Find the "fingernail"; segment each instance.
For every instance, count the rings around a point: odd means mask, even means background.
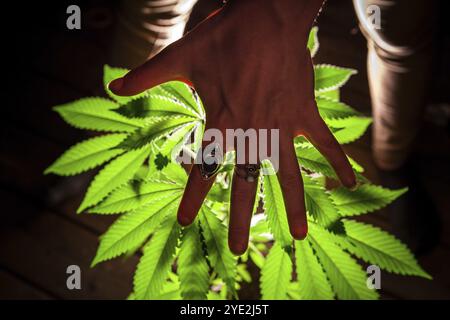
[[[306,237],[308,233],[308,228],[306,224],[301,224],[303,225],[299,225],[291,229],[291,233],[292,237],[296,240],[304,240]]]
[[[240,256],[244,254],[246,252],[248,245],[248,243],[246,242],[241,242],[239,243],[229,243],[229,247],[231,252],[236,256]]]
[[[192,219],[188,216],[187,215],[182,213],[183,212],[179,212],[177,215],[177,219],[179,224],[184,227],[185,227],[189,226],[192,222]]]
[[[118,78],[109,83],[108,87],[111,91],[115,92],[119,91],[122,87],[124,82],[123,78]]]

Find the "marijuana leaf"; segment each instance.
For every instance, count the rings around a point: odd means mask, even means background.
[[[130,212],[120,217],[108,230],[101,238],[100,245],[92,265],[94,265],[102,261],[108,260],[126,252],[137,245],[140,246],[145,239],[157,228],[167,215],[176,209],[177,200],[181,197],[180,193],[176,193],[163,199],[159,199],[139,209]]]
[[[291,279],[292,269],[292,261],[288,252],[281,246],[279,242],[275,242],[274,246],[270,250],[261,271],[261,288],[262,298],[268,300],[281,300],[286,299],[288,286]]]
[[[265,212],[268,218],[269,227],[274,236],[274,237],[283,248],[288,247],[292,245],[292,238],[290,234],[289,229],[286,212],[281,189],[277,176],[274,173],[269,175],[264,175],[263,180],[263,185],[264,195],[263,200]],[[262,167],[272,171],[270,168],[273,168],[269,161],[265,160],[262,164]]]
[[[229,249],[227,241],[227,230],[225,226],[222,222],[212,210],[206,206],[202,206],[199,216],[201,228],[202,228],[208,255],[208,259],[214,269],[227,285],[227,287],[235,296],[236,260]]]
[[[295,287],[300,295],[299,299],[310,300],[330,300],[334,298],[334,294],[326,275],[315,254],[311,246],[309,241],[295,241],[296,272],[298,278],[298,282]]]
[[[118,149],[112,149],[125,139],[126,135],[124,134],[111,134],[89,139],[74,145],[55,161],[50,167],[45,170],[45,174],[52,173],[65,176],[75,175],[94,168],[124,152],[124,150]]]
[[[196,118],[201,118],[196,111],[182,103],[181,103],[176,100],[160,95],[154,94],[150,94],[147,96],[136,99],[130,101],[118,108],[117,112],[128,117],[135,118],[160,117],[169,117],[184,116]]]
[[[117,113],[113,110],[119,106],[112,101],[102,98],[85,98],[52,108],[68,123],[77,128],[101,131],[124,132],[131,132],[143,126],[144,122],[138,119],[130,119]]]
[[[328,192],[316,181],[307,175],[303,175],[304,186],[305,200],[306,208],[308,212],[315,220],[320,225],[326,228],[328,228],[334,224],[340,217],[334,205],[329,196]]]
[[[316,149],[312,145],[308,143],[304,144],[296,144],[296,152],[299,163],[304,169],[317,173],[319,173],[325,176],[333,179],[338,180],[338,178],[334,170],[331,166],[326,158]],[[365,182],[368,180],[360,174],[362,168],[355,162],[349,158],[350,163],[355,171],[356,177],[359,182]]]
[[[349,118],[337,119],[325,119],[325,121],[330,127],[337,141],[341,144],[345,144],[350,143],[358,139],[364,134],[368,127],[372,122],[372,118],[362,117],[347,117]]]
[[[144,253],[137,267],[134,279],[134,291],[137,299],[151,299],[161,293],[165,281],[168,276],[178,242],[178,238],[180,234],[181,228],[177,223],[175,215],[170,215],[161,225],[144,248]]]
[[[309,34],[308,42],[307,43],[307,47],[310,51],[311,57],[314,57],[316,54],[319,48],[318,31],[318,26],[317,28],[316,26],[312,28],[310,33]]]
[[[335,243],[335,239],[333,235],[324,229],[312,223],[309,224],[310,231],[307,238],[315,252],[329,279],[334,291],[339,299],[376,299],[379,295],[374,291],[367,288],[366,283],[367,275],[352,257],[345,252]]]
[[[188,124],[195,120],[194,118],[182,117],[177,118],[162,118],[155,122],[151,122],[144,127],[140,128],[128,136],[119,146],[120,148],[129,149],[133,149],[140,148],[160,139],[164,137],[175,130],[181,126]]]
[[[369,184],[364,184],[354,191],[344,188],[338,188],[331,191],[331,197],[341,216],[352,216],[364,214],[373,211],[377,210],[387,205],[406,192],[406,188],[397,190],[393,190]]]
[[[96,206],[88,210],[90,213],[105,214],[109,214],[126,212],[137,209],[153,201],[155,201],[174,194],[180,194],[183,190],[183,186],[168,181],[152,180],[148,180],[144,182],[132,181],[113,191],[106,199]]]
[[[178,272],[181,284],[180,288],[183,299],[188,300],[202,300],[206,299],[209,288],[209,269],[205,255],[202,246],[200,231],[198,223],[194,223],[185,229],[182,239],[182,242],[178,259]]]
[[[128,182],[140,168],[143,162],[148,155],[149,149],[144,147],[127,153],[117,158],[108,164],[94,179],[88,189],[84,199],[77,212],[81,212],[87,208],[100,202],[107,195],[116,188]]]
[[[353,75],[357,73],[357,71],[352,69],[339,67],[334,66],[325,64],[314,65],[315,81],[315,90],[316,94],[335,90],[343,86],[349,79]]]
[[[378,266],[390,272],[406,275],[414,275],[426,278],[431,280],[431,276],[424,271],[418,264],[415,258],[407,247],[393,236],[383,231],[376,227],[359,222],[345,219],[343,222],[347,234],[339,244],[353,254],[367,262]]]
[[[316,101],[319,112],[322,118],[327,119],[345,118],[359,116],[360,114],[349,106],[343,103],[324,96],[317,96]]]
[[[204,110],[199,97],[192,89],[183,82],[176,81],[173,81],[162,84],[158,88],[162,93],[162,94],[167,96],[180,103],[191,110],[198,118],[203,119],[205,118]]]

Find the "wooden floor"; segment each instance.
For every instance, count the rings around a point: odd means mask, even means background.
[[[2,128],[0,191],[2,202],[0,233],[0,299],[125,299],[132,289],[132,277],[137,261],[137,257],[100,264],[92,270],[89,266],[97,248],[98,238],[114,220],[110,217],[79,215],[75,213],[91,174],[65,179],[42,175],[43,170],[67,147],[83,138],[83,133],[69,127],[51,110],[52,106],[89,95],[98,95],[102,91],[101,76],[102,65],[107,61],[107,44],[112,25],[72,33],[44,25],[33,30],[33,36],[28,38],[30,51],[25,55],[33,59],[23,59],[23,64],[16,75],[24,86],[14,93],[14,99],[6,99],[3,109],[8,120]],[[432,194],[443,222],[443,235],[438,247],[419,259],[422,266],[434,277],[434,281],[383,274],[382,285],[384,299],[450,299],[450,199],[449,137],[444,128],[428,125],[419,145],[421,157],[426,158],[417,173]],[[321,46],[317,61],[355,68],[361,71],[350,82],[343,92],[343,100],[365,113],[371,113],[365,70],[365,41],[358,29],[350,1],[331,1],[319,20]],[[369,178],[378,181],[378,175],[370,156],[370,138],[367,134],[363,139],[348,147],[347,151],[366,167]],[[66,287],[66,267],[73,264],[80,265],[82,272],[82,290],[69,291]],[[381,212],[371,217],[371,222],[389,229],[389,219]]]

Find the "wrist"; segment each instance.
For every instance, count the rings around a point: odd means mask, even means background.
[[[271,21],[275,21],[280,32],[280,36],[295,33],[296,37],[301,37],[298,39],[306,42],[311,28],[323,5],[326,0],[228,0],[227,5],[231,10],[246,11],[252,15],[257,14],[269,25]]]
[[[311,28],[313,23],[320,11],[323,5],[326,0],[270,0],[267,2],[273,2],[279,15],[283,17],[287,21],[294,24],[298,24],[306,28]]]

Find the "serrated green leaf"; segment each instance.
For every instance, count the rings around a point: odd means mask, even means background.
[[[314,65],[315,83],[315,91],[318,93],[335,90],[343,86],[349,79],[352,75],[357,73],[357,71],[352,69],[339,67],[325,64]]]
[[[132,181],[136,181],[136,184],[139,184],[146,180],[148,173],[148,165],[144,163],[135,174]]]
[[[203,251],[201,239],[200,230],[197,223],[194,223],[184,230],[180,251],[178,259],[177,270],[180,280],[180,286],[181,294],[184,300],[205,300],[209,289],[209,269],[207,261]]]
[[[261,270],[265,262],[265,257],[259,251],[255,250],[251,250],[249,254],[250,257],[254,264]]]
[[[328,228],[334,224],[340,217],[337,210],[334,205],[330,198],[327,190],[313,179],[306,175],[303,175],[304,188],[305,198],[305,203],[307,211],[315,220],[318,224],[326,228]]]
[[[169,163],[164,169],[162,172],[162,176],[166,179],[184,188],[187,182],[187,178],[188,176],[184,168],[179,165],[180,164],[173,163]]]
[[[79,213],[91,206],[95,205],[105,198],[113,190],[128,182],[140,168],[143,162],[148,155],[149,149],[144,147],[127,153],[115,159],[103,168],[95,177],[91,183],[81,204],[78,210]]]
[[[309,147],[297,146],[296,149],[297,158],[301,166],[306,169],[318,173],[320,173],[325,176],[335,179],[337,179],[337,176],[329,163],[326,158],[322,156],[318,150],[313,147]]]
[[[262,299],[267,300],[282,300],[286,299],[288,286],[292,275],[292,261],[287,251],[276,241],[272,248],[271,248],[261,271],[261,289]]]
[[[362,117],[348,117],[350,118],[336,119],[325,119],[325,121],[330,128],[337,141],[341,144],[345,144],[350,143],[360,138],[366,131],[369,126],[372,122],[372,118]]]
[[[120,132],[131,132],[142,127],[145,123],[141,120],[137,119],[130,119],[123,116],[111,109],[119,107],[116,103],[110,100],[102,98],[84,98],[63,105],[57,106],[53,108],[66,122],[75,127],[81,129],[85,129],[101,131]]]
[[[250,229],[250,237],[254,238],[266,233],[270,233],[270,229],[265,215],[264,219],[259,217],[264,214],[255,214],[252,218],[252,225]],[[255,222],[254,224],[255,218],[259,220],[256,223]]]
[[[242,279],[242,281],[244,281],[248,283],[250,283],[252,282],[252,278],[250,273],[249,273],[247,269],[247,265],[244,263],[240,264],[238,264],[237,269],[237,271],[238,277]]]
[[[314,57],[316,54],[319,48],[318,31],[318,27],[316,26],[314,26],[311,30],[309,34],[308,42],[307,43],[307,47],[310,51],[311,57]]]
[[[313,147],[309,144],[296,144],[296,150],[297,158],[301,167],[310,171],[321,174],[325,176],[333,179],[338,180],[336,173],[327,160],[318,150]],[[368,180],[363,176],[359,172],[361,168],[354,163],[355,162],[350,161],[354,170],[356,171],[356,175],[357,181],[361,182],[365,182]]]
[[[171,265],[173,261],[175,252],[177,246],[181,228],[176,220],[176,215],[174,214],[168,217],[161,225],[145,247],[144,252],[137,267],[134,279],[134,291],[137,299],[141,300],[148,299],[153,299],[161,293],[163,288],[164,283],[170,271]]]
[[[231,188],[224,188],[219,184],[214,184],[207,195],[207,199],[211,201],[222,203],[229,203],[230,199],[230,194]]]
[[[203,135],[205,130],[205,121],[203,121],[198,124],[198,126],[197,124],[194,130],[193,135],[194,138],[192,144],[189,145],[190,149],[193,151],[193,155],[196,155],[201,146],[202,142]]]
[[[118,256],[134,248],[142,243],[160,224],[167,216],[176,210],[176,206],[181,197],[181,193],[176,193],[149,204],[139,209],[130,212],[120,217],[108,230],[101,238],[100,244],[93,262],[92,263],[93,266],[100,262],[108,260]]]
[[[364,172],[364,168],[352,158],[348,156],[347,157],[351,165],[355,172],[360,173]]]
[[[342,242],[339,242],[340,245],[356,256],[371,264],[375,264],[381,268],[390,272],[405,275],[413,275],[431,279],[431,276],[424,271],[418,264],[410,250],[400,241],[388,233],[376,227],[352,220],[344,219],[343,221],[346,232],[346,237],[342,236]]]
[[[274,237],[284,249],[292,245],[292,237],[290,234],[286,211],[281,188],[277,176],[273,174],[263,176],[263,188],[264,194],[263,203],[263,207],[266,214],[269,227]],[[262,167],[271,170],[272,166],[270,162],[265,159],[262,163]]]
[[[352,191],[346,188],[337,188],[331,191],[331,199],[335,204],[341,216],[352,216],[364,214],[373,211],[377,210],[389,204],[407,191],[407,188],[392,190],[379,186],[368,184],[360,185],[357,190]]]
[[[196,130],[197,126],[200,126],[200,122],[194,121],[193,122],[183,125],[178,128],[171,133],[164,142],[159,149],[160,153],[166,156],[173,161],[175,160],[174,155],[179,155],[180,151],[186,144],[191,136],[193,131]]]
[[[154,180],[144,181],[145,182],[137,181],[132,181],[113,191],[106,199],[96,206],[90,209],[89,208],[89,213],[103,214],[110,214],[126,212],[140,208],[142,206],[154,201],[159,201],[159,200],[172,195],[177,194],[183,191],[183,186],[167,181]]]
[[[183,125],[176,129],[166,137],[164,141],[160,140],[155,143],[154,152],[151,153],[149,161],[150,167],[149,176],[153,177],[162,174],[162,172],[167,173],[171,171],[170,168],[175,168],[179,173],[181,168],[176,162],[178,161],[177,157],[182,149],[186,144],[186,142],[190,137],[197,124],[194,122]],[[186,182],[186,175],[183,168],[182,176],[175,176],[175,180]],[[162,170],[158,166],[162,163],[157,163],[162,159],[166,159],[169,161]]]
[[[190,87],[184,83],[179,81],[173,81],[162,84],[159,89],[162,91],[163,95],[167,96],[177,101],[182,104],[186,107],[191,109],[193,113],[197,115],[198,118],[204,119],[204,111],[198,96],[194,94]]]
[[[361,115],[357,111],[353,109],[349,106],[341,102],[325,97],[320,96],[316,97],[316,101],[319,112],[322,118],[327,119],[346,118]]]
[[[124,134],[112,134],[88,139],[73,146],[62,155],[49,167],[45,170],[45,174],[52,173],[65,176],[75,175],[94,168],[124,152],[124,150],[118,149],[112,149],[125,139],[126,135]]]
[[[128,103],[119,107],[116,111],[121,114],[128,117],[135,118],[158,117],[175,117],[184,116],[198,118],[198,114],[192,111],[192,109],[187,107],[183,104],[175,100],[162,95],[150,94],[150,95],[129,101]]]
[[[228,289],[236,296],[235,288],[236,266],[237,261],[229,249],[227,241],[227,228],[212,210],[205,205],[203,205],[200,211],[199,218],[200,216],[200,223],[205,241],[209,260],[213,268],[218,274],[221,279],[226,283]]]
[[[180,300],[182,299],[180,290],[179,285],[179,283],[175,283],[173,282],[167,281],[163,286],[161,293],[153,297],[152,300]]]
[[[174,131],[182,126],[193,122],[195,118],[182,117],[177,118],[166,118],[160,119],[159,121],[150,123],[144,127],[137,130],[128,136],[119,146],[121,148],[130,149],[134,149],[142,147],[148,145],[153,142],[168,135],[170,133]]]
[[[314,223],[309,223],[309,232],[307,239],[312,246],[320,262],[323,267],[337,297],[342,300],[355,299],[360,299],[369,300],[378,298],[377,292],[368,288],[366,283],[367,275],[353,258],[335,243],[335,236]]]
[[[299,298],[303,300],[332,300],[334,296],[331,286],[322,267],[317,259],[309,242],[307,241],[295,241],[296,272],[297,273],[298,283],[297,290],[300,296]]]
[[[340,101],[340,89],[335,89],[335,90],[320,92],[315,92],[316,99],[318,97],[320,97],[327,98],[336,101]]]
[[[297,281],[294,281],[289,283],[287,291],[287,299],[292,300],[302,300],[302,297],[298,289],[299,285]]]

